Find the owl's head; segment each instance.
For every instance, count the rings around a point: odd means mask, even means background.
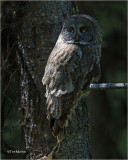
[[[97,21],[93,18],[87,15],[82,14],[78,15],[78,14],[70,17],[64,22],[63,27],[61,33],[61,35],[63,39],[66,43],[74,43],[83,44],[91,43],[91,42],[100,44],[102,41],[101,30],[99,25]]]

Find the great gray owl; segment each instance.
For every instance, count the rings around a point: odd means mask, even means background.
[[[70,117],[78,102],[82,96],[87,96],[88,91],[82,89],[84,88],[94,81],[97,81],[100,74],[100,66],[101,50],[102,36],[100,27],[97,21],[93,18],[87,15],[73,15],[64,22],[62,30],[59,36],[55,46],[49,57],[45,70],[45,73],[42,80],[44,86],[45,84],[46,86],[47,109],[47,117],[51,122],[51,128],[54,135],[59,139],[65,132],[65,128],[67,127],[68,121]]]

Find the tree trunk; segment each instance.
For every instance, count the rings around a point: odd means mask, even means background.
[[[26,148],[29,154],[28,154],[27,158],[33,159],[37,158],[39,154],[48,155],[56,144],[56,140],[53,136],[49,127],[49,123],[46,117],[46,107],[45,88],[42,84],[42,79],[47,60],[55,44],[62,27],[64,20],[69,16],[75,13],[75,9],[73,3],[69,1],[63,1],[31,2],[23,1],[25,2],[11,2],[3,4],[6,8],[5,13],[9,10],[12,27],[13,39],[12,38],[13,43],[16,42],[16,50],[18,62],[20,69],[21,103],[22,123],[24,130],[25,136]],[[88,114],[85,99],[82,99],[79,103],[72,118],[72,120],[69,126],[66,137],[61,143],[60,149],[54,158],[65,159],[82,159],[91,158],[90,149],[88,129]]]

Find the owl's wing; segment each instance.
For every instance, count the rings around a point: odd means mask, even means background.
[[[79,68],[78,65],[79,65],[82,54],[80,50],[77,46],[70,44],[64,45],[56,45],[53,50],[49,58],[45,69],[45,73],[43,79],[42,78],[43,85],[46,85],[46,95],[45,93],[47,100],[47,116],[49,120],[50,118],[50,117],[58,119],[61,115],[62,106],[61,103],[61,97],[64,95],[73,91],[75,86],[74,85],[75,82],[80,73],[78,70],[76,75],[74,74],[75,70]]]

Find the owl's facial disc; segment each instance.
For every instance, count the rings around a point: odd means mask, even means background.
[[[74,19],[65,25],[63,29],[64,39],[66,42],[67,43],[84,44],[82,45],[89,43],[93,40],[94,34],[94,27],[90,21],[84,19],[80,19],[78,18],[79,19]]]

